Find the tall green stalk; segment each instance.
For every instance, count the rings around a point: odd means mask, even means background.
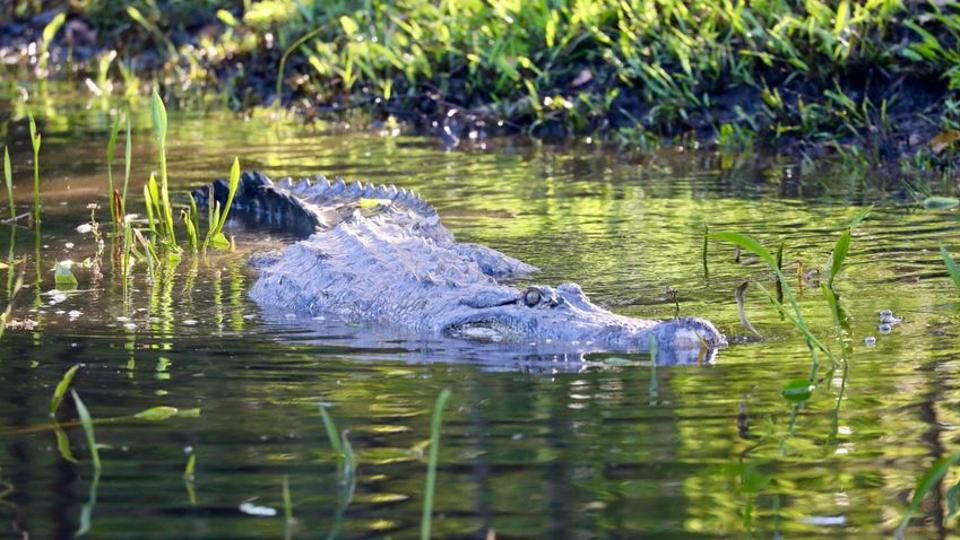
[[[120,203],[120,216],[122,220],[126,214],[126,204],[132,159],[132,148],[131,125],[130,114],[126,115],[126,126],[124,172],[124,180]]]
[[[114,158],[116,144],[120,129],[121,119],[121,115],[118,115],[114,121],[113,125],[108,143],[106,156],[107,162],[108,204],[110,208],[112,219],[115,225],[118,225],[121,217],[119,209],[115,203],[115,194],[112,172],[112,165]]]
[[[40,186],[39,179],[39,154],[41,146],[41,134],[37,133],[36,124],[32,114],[28,113],[31,142],[33,150],[34,162],[34,222],[39,224],[41,220]]]
[[[176,248],[176,239],[174,230],[173,213],[169,197],[169,185],[167,169],[166,152],[167,120],[167,113],[162,99],[155,89],[152,100],[152,109],[153,125],[158,142],[159,148],[160,180],[160,194],[158,202],[160,206],[160,223],[163,236],[170,247]]]
[[[448,389],[443,389],[436,400],[431,423],[431,433],[428,466],[421,526],[421,540],[429,540],[431,531],[435,487],[440,438],[440,434],[443,412],[451,393]]]

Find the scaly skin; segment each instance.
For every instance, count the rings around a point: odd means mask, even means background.
[[[422,335],[489,342],[504,348],[537,354],[581,354],[591,352],[647,352],[653,339],[657,341],[659,361],[667,364],[711,361],[717,349],[726,344],[723,336],[710,322],[692,317],[662,321],[638,319],[617,315],[592,303],[577,284],[517,288],[497,280],[524,278],[538,269],[492,249],[475,244],[457,242],[440,221],[436,210],[413,193],[395,187],[337,181],[332,184],[321,177],[314,182],[285,180],[275,184],[261,174],[244,172],[230,215],[278,227],[302,238],[281,252],[256,258],[260,275],[249,294],[264,308],[309,315],[331,314],[348,321],[363,321]],[[214,184],[214,198],[224,204],[227,184],[220,180]],[[207,190],[193,192],[200,205],[206,205]]]

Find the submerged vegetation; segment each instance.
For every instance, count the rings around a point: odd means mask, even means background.
[[[645,145],[661,141],[714,143],[730,150],[768,144],[812,153],[824,149],[867,159],[907,159],[922,148],[925,161],[951,161],[960,128],[960,72],[956,67],[960,12],[953,4],[887,0],[789,3],[669,2],[623,2],[611,0],[488,3],[463,0],[350,3],[288,0],[245,2],[207,0],[74,3],[66,10],[53,3],[18,0],[4,8],[18,31],[1,44],[13,51],[37,40],[38,73],[45,73],[49,46],[58,72],[83,78],[94,93],[105,94],[121,83],[127,96],[143,89],[138,79],[155,79],[185,100],[195,87],[223,89],[223,99],[236,108],[282,103],[312,114],[364,108],[383,118],[391,116],[420,123],[451,142],[503,131],[522,131],[546,138],[574,134],[603,134],[623,142]],[[33,56],[25,53],[21,66],[25,69]]]

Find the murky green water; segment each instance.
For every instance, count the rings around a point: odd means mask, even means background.
[[[758,167],[719,157],[680,153],[655,157],[619,156],[586,144],[560,148],[497,140],[495,148],[446,151],[432,140],[273,124],[222,114],[171,114],[170,173],[181,192],[226,174],[232,157],[272,175],[324,174],[399,183],[422,192],[459,238],[488,244],[543,268],[538,282],[578,281],[594,299],[633,316],[671,317],[676,308],[666,289],[677,288],[680,313],[714,320],[733,342],[711,365],[651,367],[647,357],[625,366],[599,355],[585,361],[492,357],[430,343],[376,342],[361,326],[315,326],[264,315],[244,292],[256,277],[244,264],[249,253],[278,246],[283,238],[239,232],[239,252],[196,262],[189,257],[151,284],[141,268],[126,293],[114,268],[107,236],[100,279],[89,269],[77,270],[81,289],[62,298],[51,294],[55,261],[93,256],[93,237],[75,231],[105,192],[104,152],[109,122],[98,103],[44,107],[42,165],[45,219],[39,238],[32,229],[0,226],[0,255],[30,258],[13,318],[39,321],[36,330],[8,330],[0,347],[0,478],[9,489],[0,501],[0,527],[4,536],[71,537],[89,515],[89,538],[413,537],[418,533],[426,466],[416,450],[429,436],[429,410],[442,387],[453,391],[443,430],[434,531],[445,537],[519,537],[874,536],[893,533],[917,479],[936,458],[957,449],[960,294],[944,276],[937,246],[956,242],[956,212],[916,210],[849,176],[802,175],[800,167],[771,159]],[[703,227],[752,233],[773,247],[783,239],[788,269],[822,267],[839,232],[866,202],[881,203],[855,236],[849,267],[837,283],[852,324],[849,378],[839,407],[840,373],[821,387],[798,415],[790,436],[790,404],[779,394],[787,381],[810,374],[807,348],[753,285],[748,292],[748,314],[764,339],[744,341],[732,291],[746,277],[774,286],[760,265],[745,256],[737,264],[731,247],[711,244],[709,280],[699,263]],[[65,370],[82,363],[73,385],[99,423],[95,427],[104,469],[96,486],[84,437],[69,397],[58,417],[72,453],[61,450],[48,413],[50,396]],[[13,154],[20,207],[27,209],[31,171],[25,121],[9,108],[0,117]],[[927,500],[908,531],[910,537],[942,537],[951,534],[945,494],[958,478],[951,473]],[[358,455],[355,485],[340,485],[318,408],[323,403]],[[819,292],[809,283],[799,292],[806,316],[819,335],[833,344],[832,321]],[[155,160],[145,113],[135,133],[134,179],[138,193]],[[128,417],[156,405],[199,410],[201,414],[151,422]],[[877,334],[877,312],[889,308],[906,319],[888,335]],[[296,524],[284,526],[281,484],[288,474]],[[278,509],[278,517],[255,517],[239,511],[243,502]],[[197,456],[195,480],[185,483],[183,472],[190,452]],[[875,348],[862,345],[868,334],[878,337]]]

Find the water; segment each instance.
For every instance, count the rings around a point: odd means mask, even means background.
[[[63,101],[43,106],[42,183],[45,217],[39,242],[32,229],[0,227],[0,255],[30,258],[13,318],[37,320],[38,329],[7,331],[0,349],[0,478],[9,489],[0,500],[0,528],[6,536],[71,537],[89,514],[89,538],[413,537],[419,532],[430,411],[441,388],[453,390],[443,429],[434,530],[438,537],[535,537],[889,536],[900,521],[917,478],[939,457],[957,450],[960,295],[946,277],[936,247],[956,241],[956,212],[917,210],[880,182],[862,182],[838,168],[829,177],[784,159],[741,160],[688,152],[643,156],[617,154],[586,143],[550,148],[515,139],[448,152],[431,139],[357,132],[335,125],[305,127],[219,113],[171,113],[168,163],[181,202],[186,190],[225,175],[235,154],[246,167],[278,176],[322,173],[403,185],[421,191],[460,239],[488,244],[542,268],[541,282],[578,281],[593,299],[632,316],[671,317],[677,309],[668,288],[676,288],[680,313],[712,319],[733,342],[712,364],[652,368],[648,357],[566,359],[492,358],[468,349],[367,339],[369,328],[264,315],[244,294],[256,275],[245,266],[247,255],[283,244],[282,235],[237,231],[238,252],[196,262],[190,257],[150,284],[141,266],[126,294],[113,268],[108,236],[99,279],[89,267],[76,269],[81,288],[65,298],[51,297],[55,261],[93,257],[95,240],[75,231],[105,192],[104,150],[110,122],[99,102]],[[711,243],[709,280],[700,263],[703,227],[755,234],[772,249],[783,239],[787,274],[822,267],[840,230],[866,203],[880,204],[855,235],[850,261],[837,286],[851,321],[849,377],[840,403],[840,372],[819,388],[790,428],[791,406],[780,394],[786,382],[810,374],[810,358],[802,338],[780,318],[754,283],[748,290],[747,313],[764,338],[751,340],[739,323],[732,290],[745,278],[773,290],[771,277],[746,254],[736,263],[732,247]],[[72,385],[95,417],[103,471],[96,486],[86,443],[69,395],[58,416],[76,464],[63,457],[48,412],[50,396],[65,370],[82,363]],[[947,491],[958,479],[952,471],[924,503],[907,532],[911,538],[951,535],[954,521],[945,519]],[[14,109],[0,111],[13,156],[21,210],[28,207],[31,172],[25,124]],[[358,456],[355,486],[341,485],[318,409],[324,403]],[[797,290],[809,324],[836,350],[830,314],[814,282]],[[136,117],[133,177],[137,194],[156,160],[145,113]],[[154,422],[129,417],[156,405],[201,412]],[[886,308],[905,318],[888,336],[877,333],[878,312]],[[281,484],[288,475],[296,523],[284,524]],[[255,517],[238,510],[243,502],[278,510],[278,517]],[[190,451],[197,456],[195,480],[182,478]],[[41,283],[34,284],[39,244]],[[863,346],[868,335],[877,336],[876,347]]]

